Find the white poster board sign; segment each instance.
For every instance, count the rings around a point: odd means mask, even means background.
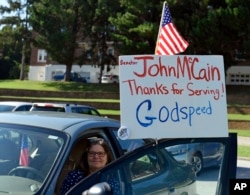
[[[166,56],[148,55],[136,55],[134,56],[119,56],[120,87],[120,101],[121,127],[119,131],[119,135],[120,139],[149,138],[212,137],[228,137],[228,126],[225,79],[223,56],[181,55]]]

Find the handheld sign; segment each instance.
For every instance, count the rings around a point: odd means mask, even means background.
[[[228,137],[228,132],[227,105],[226,100],[224,65],[222,56],[205,56],[199,55],[195,56],[185,55],[163,56],[151,55],[137,55],[133,56],[119,56],[120,87],[120,98],[121,126],[118,134],[122,139],[147,138],[159,138],[214,137]]]

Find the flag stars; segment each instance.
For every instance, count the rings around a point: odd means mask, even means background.
[[[167,6],[165,6],[164,13],[163,17],[162,26],[164,26],[169,23],[171,22],[172,18],[169,10]]]

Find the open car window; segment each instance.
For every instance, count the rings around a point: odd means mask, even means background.
[[[210,195],[212,194],[225,195],[229,194],[229,188],[230,178],[235,178],[236,174],[236,164],[237,158],[236,153],[237,147],[236,134],[230,134],[230,136],[225,138],[200,138],[170,139],[172,140],[163,139],[139,148],[114,161],[99,171],[91,175],[82,181],[68,192],[68,194],[90,194],[95,190],[106,191],[112,190],[114,194],[197,194]]]

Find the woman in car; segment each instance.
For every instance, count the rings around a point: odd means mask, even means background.
[[[95,138],[97,139],[91,139],[87,145],[87,149],[83,152],[79,166],[74,170],[70,172],[69,173],[63,183],[60,190],[61,195],[63,195],[68,191],[76,184],[86,177],[87,176],[97,171],[102,168],[112,160],[112,155],[108,144],[105,140],[100,138]],[[120,194],[120,188],[119,183],[115,180],[111,178],[107,183],[109,184],[112,190],[113,194],[118,195]]]

